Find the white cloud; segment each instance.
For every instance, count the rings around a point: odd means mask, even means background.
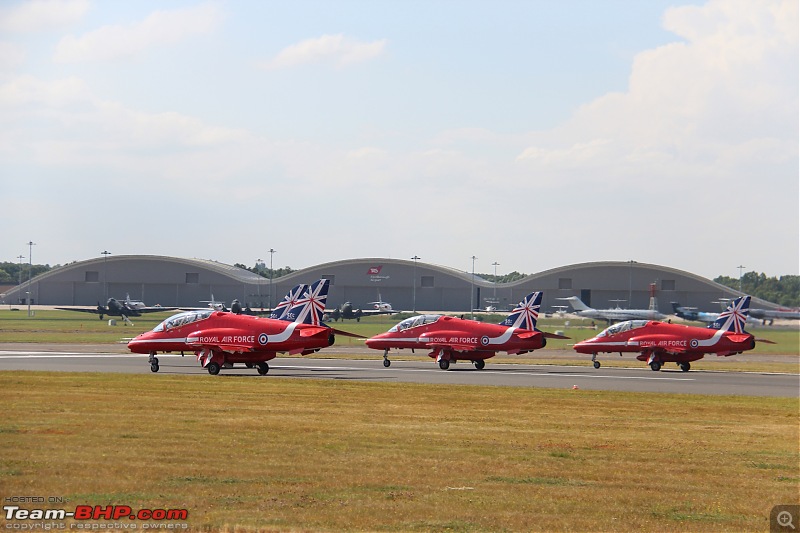
[[[723,0],[713,0],[702,6],[671,8],[664,16],[664,27],[687,39],[641,53],[635,58],[627,92],[607,94],[580,108],[568,122],[553,131],[532,133],[527,147],[518,154],[517,161],[532,173],[557,176],[562,172],[573,177],[572,170],[578,164],[592,170],[576,177],[585,181],[601,180],[649,187],[652,182],[641,177],[665,177],[685,184],[700,185],[703,179],[738,172],[730,163],[746,165],[748,160],[781,165],[797,156],[798,85],[797,80],[798,48],[798,3],[794,1],[734,2]],[[787,149],[786,156],[775,160],[774,155],[777,149]],[[788,74],[786,64],[795,66]]]
[[[13,70],[25,62],[26,53],[23,47],[14,43],[0,41],[0,72],[5,72]]]
[[[347,37],[342,34],[335,35],[324,35],[317,38],[305,40],[287,47],[282,50],[270,61],[263,66],[268,69],[275,69],[288,68],[304,64],[324,62],[330,63],[337,67],[342,67],[374,59],[383,53],[387,43],[386,39],[369,42],[363,42]]]
[[[107,25],[78,37],[70,35],[63,38],[56,47],[54,58],[55,62],[66,63],[88,61],[107,61],[138,56],[150,48],[178,42],[191,35],[207,33],[213,31],[222,14],[214,5],[207,3],[191,8],[154,12],[142,21],[127,25]]]
[[[51,30],[66,27],[82,19],[89,8],[89,0],[31,0],[22,2],[14,7],[0,9],[0,31],[12,33],[25,33]]]

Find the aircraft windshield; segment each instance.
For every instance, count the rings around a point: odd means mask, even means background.
[[[439,319],[442,315],[420,315],[405,319],[390,329],[389,332],[393,332],[402,331],[409,328],[431,323]]]
[[[158,332],[173,329],[190,323],[199,321],[209,317],[213,311],[211,308],[207,310],[190,311],[177,314],[165,320],[152,330]]]
[[[644,326],[649,321],[643,320],[632,320],[630,321],[626,321],[615,324],[607,328],[597,335],[597,337],[603,337],[613,335],[633,329],[635,329]]]

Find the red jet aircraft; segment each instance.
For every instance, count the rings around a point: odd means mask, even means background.
[[[437,361],[441,369],[446,370],[458,360],[470,360],[478,370],[485,368],[485,359],[492,357],[500,350],[512,354],[520,354],[544,347],[546,343],[545,337],[566,338],[562,336],[541,332],[535,328],[541,303],[542,292],[530,293],[501,324],[490,324],[443,315],[420,315],[403,320],[386,332],[372,337],[365,342],[369,348],[384,350],[384,366],[389,367],[391,363],[388,357],[389,348],[431,349],[429,356]]]
[[[741,353],[754,348],[756,341],[772,343],[772,341],[757,339],[743,329],[746,321],[751,296],[737,298],[708,328],[667,323],[658,321],[634,320],[619,323],[609,327],[594,337],[574,345],[574,349],[580,353],[591,354],[594,367],[599,368],[601,363],[595,359],[599,352],[639,352],[638,360],[647,362],[653,371],[659,371],[664,362],[674,362],[685,372],[690,370],[690,362],[702,359],[706,353],[715,353],[719,356],[728,356]]]
[[[131,352],[148,354],[152,372],[159,372],[159,363],[156,357],[156,352],[194,351],[199,362],[212,375],[217,375],[222,367],[229,368],[235,363],[244,363],[250,367],[255,366],[262,376],[269,371],[268,361],[276,357],[278,353],[307,354],[315,352],[334,343],[334,333],[353,335],[332,329],[321,322],[328,290],[328,280],[320,280],[309,288],[305,286],[297,287],[288,294],[284,301],[291,299],[294,305],[291,309],[284,309],[284,315],[295,320],[265,318],[212,310],[197,310],[180,313],[165,320],[151,331],[141,334],[127,344]],[[297,300],[298,287],[304,295]]]

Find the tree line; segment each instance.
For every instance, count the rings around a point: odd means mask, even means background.
[[[763,273],[753,272],[744,273],[741,279],[741,292],[785,307],[800,307],[800,276],[794,275],[788,275],[777,277],[768,277]],[[736,290],[740,290],[740,279],[727,276],[717,276],[713,281]]]

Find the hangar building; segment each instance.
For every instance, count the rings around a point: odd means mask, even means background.
[[[597,308],[621,307],[648,308],[650,284],[655,284],[660,312],[672,314],[671,301],[706,311],[719,311],[719,306],[712,303],[720,298],[735,298],[741,293],[691,273],[663,266],[633,262],[595,262],[570,265],[530,275],[516,282],[495,284],[466,272],[416,261],[380,258],[350,259],[317,265],[271,280],[236,267],[208,260],[153,256],[119,255],[87,260],[56,268],[8,291],[2,298],[6,304],[26,304],[29,292],[32,304],[90,306],[111,298],[124,299],[127,295],[150,305],[200,307],[212,299],[229,303],[236,299],[255,308],[274,306],[295,285],[327,277],[331,282],[328,300],[329,309],[349,301],[356,308],[369,308],[369,302],[380,300],[390,302],[397,310],[467,312],[492,306],[501,311],[509,310],[527,294],[536,290],[544,291],[542,311],[551,312],[558,306],[566,303],[558,299],[577,295],[589,306]],[[776,308],[775,304],[755,299],[753,307]]]

